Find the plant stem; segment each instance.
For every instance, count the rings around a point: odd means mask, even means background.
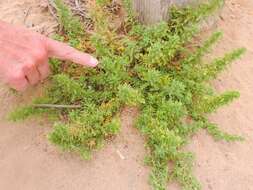
[[[35,104],[31,106],[34,106],[32,107],[39,108],[56,108],[63,109],[65,108],[70,109],[74,109],[81,108],[81,105],[63,105],[49,104]]]

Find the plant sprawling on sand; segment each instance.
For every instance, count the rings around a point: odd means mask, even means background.
[[[125,106],[137,106],[140,112],[136,126],[146,137],[149,154],[145,161],[152,169],[150,181],[154,190],[164,190],[169,180],[177,180],[185,190],[194,190],[201,189],[200,185],[196,178],[192,175],[193,157],[191,153],[183,151],[182,148],[199,129],[206,129],[215,139],[228,141],[241,140],[241,137],[228,134],[219,130],[217,125],[208,121],[207,115],[216,111],[219,107],[227,104],[239,97],[239,93],[234,91],[217,94],[208,82],[213,79],[233,61],[239,58],[245,50],[237,49],[208,63],[204,61],[203,57],[220,38],[222,33],[216,32],[199,47],[189,48],[189,46],[199,31],[199,23],[206,17],[211,14],[223,4],[222,0],[212,0],[206,3],[193,7],[178,8],[174,7],[170,11],[170,21],[162,22],[153,26],[143,26],[137,22],[131,9],[130,1],[124,0],[127,15],[120,28],[115,29],[111,22],[114,15],[106,9],[111,2],[107,0],[98,0],[92,6],[90,14],[94,25],[94,31],[87,33],[82,29],[82,25],[77,18],[74,18],[68,8],[59,0],[55,0],[57,7],[59,19],[65,33],[60,39],[83,51],[94,54],[98,58],[100,63],[98,67],[94,69],[83,68],[66,63],[61,63],[55,59],[50,62],[54,73],[51,83],[44,97],[36,101],[40,103],[81,105],[81,109],[64,109],[58,113],[64,117],[54,125],[54,129],[49,136],[50,141],[64,149],[78,152],[85,158],[89,158],[91,151],[101,146],[105,140],[117,134],[120,128],[119,112]],[[19,110],[13,114],[15,121],[19,116],[23,118],[33,113],[37,108],[25,108],[26,112]],[[169,170],[168,163],[173,163]]]

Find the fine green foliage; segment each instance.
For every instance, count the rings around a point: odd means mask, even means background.
[[[36,114],[40,114],[45,112],[45,110],[37,109],[32,108],[34,107],[28,106],[26,107],[22,107],[17,109],[9,115],[9,119],[13,121],[17,121],[26,119],[31,116],[34,116]]]
[[[49,101],[49,98],[45,96],[45,97],[36,98],[36,99],[32,101],[32,104],[28,106],[21,106],[19,107],[9,114],[8,119],[12,121],[20,121],[36,116],[40,117],[42,116],[46,117],[48,121],[57,121],[59,118],[59,114],[57,110],[48,109],[36,107],[33,105],[37,104],[41,104],[48,103],[51,99]]]
[[[75,46],[82,50],[93,54],[98,58],[100,63],[97,68],[88,69],[64,63],[64,68],[55,60],[51,61],[52,67],[55,74],[45,96],[48,104],[74,104],[81,105],[81,109],[76,110],[64,109],[59,112],[63,119],[56,123],[52,132],[49,136],[50,141],[68,151],[74,151],[80,153],[83,158],[89,158],[92,150],[100,148],[104,141],[117,134],[120,128],[119,112],[126,106],[135,106],[139,108],[140,113],[135,126],[145,135],[149,152],[146,162],[152,169],[150,177],[150,183],[155,190],[165,190],[168,182],[172,180],[178,181],[184,190],[197,190],[202,188],[192,173],[194,156],[190,153],[184,152],[182,148],[199,129],[206,129],[215,139],[228,141],[241,140],[243,138],[222,132],[217,125],[209,122],[207,118],[208,114],[215,112],[220,106],[227,105],[239,96],[238,92],[230,91],[219,94],[209,85],[209,81],[215,78],[235,60],[241,57],[246,49],[237,49],[221,57],[209,62],[204,61],[203,57],[208,53],[221,36],[221,32],[216,32],[212,35],[199,47],[189,48],[199,30],[198,26],[201,21],[216,10],[223,4],[223,0],[212,0],[194,7],[187,7],[179,9],[175,7],[170,11],[170,21],[158,23],[154,26],[143,26],[137,22],[131,9],[130,1],[123,0],[129,15],[122,25],[126,28],[122,31],[115,30],[110,23],[113,15],[104,8],[110,1],[101,0],[91,6],[91,14],[94,24],[94,30],[92,34],[83,35],[81,23],[72,15],[68,9],[60,0],[56,0],[59,18],[65,32],[64,39],[76,42]],[[18,115],[23,118],[30,113],[29,107],[27,112],[15,114],[15,121]],[[172,163],[172,168],[168,168],[168,163]]]
[[[128,85],[124,84],[123,86],[119,86],[118,97],[120,101],[126,105],[131,106],[135,106],[146,103],[145,102],[145,99],[144,99],[139,91],[135,89]]]
[[[63,4],[62,0],[56,0],[53,2],[55,2],[57,9],[59,21],[61,25],[64,29],[64,30],[67,34],[69,38],[74,39],[79,36],[82,36],[84,33],[83,27],[78,18],[74,17],[73,16],[71,12],[69,11],[68,7],[64,4]]]

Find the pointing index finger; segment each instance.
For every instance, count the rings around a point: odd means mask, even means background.
[[[50,39],[47,38],[46,41],[46,45],[48,52],[49,57],[54,57],[63,60],[68,60],[81,65],[85,66],[94,67],[98,64],[98,60],[96,59],[92,56],[86,53],[83,53],[69,46],[64,43],[60,42]]]

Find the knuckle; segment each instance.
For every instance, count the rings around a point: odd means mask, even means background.
[[[29,62],[31,63],[27,63],[25,64],[25,68],[30,69],[32,69],[35,65],[35,63],[33,62]]]
[[[42,50],[36,50],[38,51],[34,51],[33,54],[34,59],[36,63],[44,62],[47,58],[47,54],[46,51]]]
[[[23,80],[24,78],[24,76],[22,72],[15,72],[11,74],[9,78],[9,82],[12,83],[14,82],[15,83]]]
[[[31,62],[29,63],[25,63],[24,67],[23,65],[24,71],[28,71],[34,68],[35,66],[35,62]]]

